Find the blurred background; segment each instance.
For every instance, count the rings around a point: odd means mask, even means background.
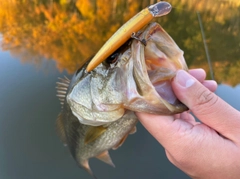
[[[107,39],[124,23],[142,9],[158,1],[152,0],[16,0],[0,1],[0,146],[0,179],[61,179],[70,178],[92,179],[85,171],[78,167],[67,148],[63,146],[56,133],[55,126],[55,120],[61,109],[56,94],[55,85],[57,78],[65,75],[70,78],[74,71],[83,65],[90,56],[94,55]],[[172,12],[166,16],[156,19],[175,41],[184,52],[186,61],[190,68],[203,68],[208,73],[208,79],[215,79],[219,84],[216,94],[240,111],[240,0],[169,0],[173,7]],[[99,179],[130,179],[135,178],[139,179],[152,178],[177,179],[188,179],[189,177],[175,167],[167,160],[164,150],[140,124],[137,124],[138,132],[127,139],[123,146],[116,151],[109,151],[117,168],[111,167],[95,159],[90,160],[91,169]]]

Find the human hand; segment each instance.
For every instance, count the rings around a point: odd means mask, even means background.
[[[190,113],[186,112],[171,116],[163,116],[141,113],[136,113],[139,119],[144,126],[157,140],[165,149],[167,157],[172,163],[191,177],[201,179],[240,179],[240,112],[232,107],[212,92],[216,90],[217,86],[216,82],[205,80],[206,74],[202,69],[189,70],[189,74],[183,70],[179,70],[172,83],[173,90],[179,100],[183,102],[190,110],[201,122],[196,122],[194,117]]]

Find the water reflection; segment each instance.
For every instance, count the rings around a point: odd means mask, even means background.
[[[74,0],[70,1],[66,0],[55,0],[49,1],[43,0],[27,1],[8,0],[0,2],[0,33],[2,33],[2,40],[1,45],[3,50],[8,50],[15,56],[19,56],[22,63],[33,63],[37,64],[42,63],[42,58],[55,60],[59,71],[66,69],[69,73],[72,73],[100,48],[105,41],[126,21],[135,14],[150,3],[154,3],[154,0],[117,0],[113,1],[103,0]],[[216,0],[204,0],[200,1],[196,0],[189,1],[183,0],[169,0],[175,9],[169,15],[158,20],[161,24],[170,34],[185,52],[186,59],[190,67],[201,67],[209,71],[202,39],[196,12],[200,13],[202,19],[210,56],[212,60],[213,69],[217,81],[226,83],[234,86],[240,82],[236,74],[240,67],[240,28],[240,2],[237,0],[226,1]]]

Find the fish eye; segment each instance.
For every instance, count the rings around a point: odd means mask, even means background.
[[[116,60],[119,54],[117,51],[116,53],[114,53],[107,58],[106,60],[107,64],[111,64],[115,62],[116,62]]]

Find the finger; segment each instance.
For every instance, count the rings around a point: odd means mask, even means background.
[[[172,163],[179,168],[181,168],[178,164],[180,163],[176,160],[175,159],[170,152],[168,152],[165,148],[165,152],[167,157],[171,163]]]
[[[175,118],[180,118],[180,112],[179,114],[175,114],[174,117]]]
[[[180,114],[180,118],[177,119],[182,119],[189,123],[193,125],[196,125],[197,123],[194,117],[188,112],[184,112]]]
[[[192,69],[188,71],[190,74],[200,82],[202,83],[205,79],[206,77],[206,72],[202,69],[198,68],[200,69]]]
[[[205,80],[206,76],[206,74],[204,70],[202,69],[193,69],[189,70],[189,73],[200,82],[211,91],[214,92],[217,88],[217,83],[213,80]]]
[[[217,88],[217,84],[216,81],[212,80],[204,80],[206,81],[202,82],[203,85],[210,90],[210,91],[215,92]]]
[[[178,119],[176,119],[172,116],[162,116],[144,113],[136,113],[137,116],[139,120],[142,124],[153,136],[155,138],[159,141],[158,142],[162,144],[164,148],[168,148],[173,144],[171,143],[176,143],[176,139],[179,139],[179,136],[184,136],[181,134],[186,134],[186,131],[191,130],[192,130],[193,125],[184,120]]]
[[[217,131],[222,135],[232,140],[237,141],[240,135],[240,112],[235,109],[228,104],[209,90],[204,86],[197,80],[186,72],[182,70],[179,70],[176,75],[172,83],[172,85],[174,92],[180,101],[182,101],[194,114],[201,121]]]
[[[136,114],[139,120],[146,129],[158,140],[158,133],[159,131],[162,136],[163,130],[166,130],[166,128],[169,128],[168,125],[169,127],[174,120],[174,117],[172,116],[163,116],[155,115],[147,113],[140,113],[136,112],[135,114]],[[179,115],[180,117],[180,114]]]
[[[197,120],[195,118],[192,114],[191,115],[189,111],[187,111],[182,113],[176,114],[175,113],[174,118],[177,119],[182,119],[189,123],[193,125],[196,125],[200,123],[195,121]]]

